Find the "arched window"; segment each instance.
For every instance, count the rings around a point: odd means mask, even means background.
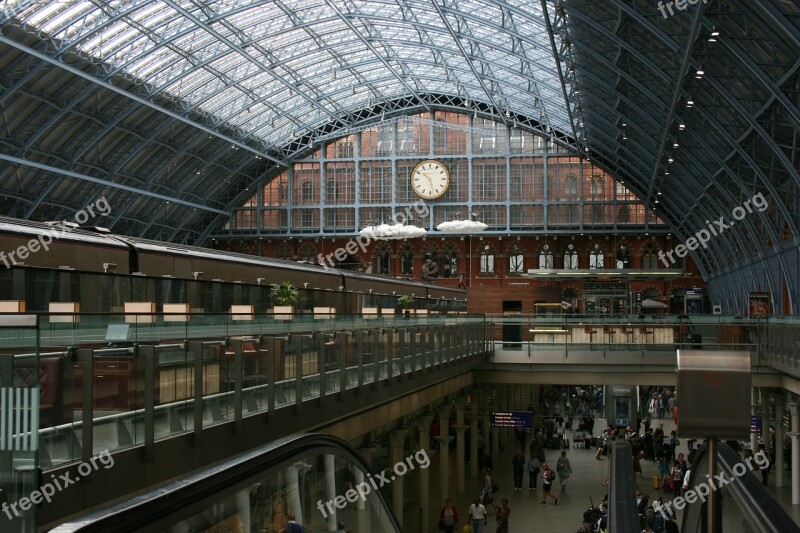
[[[301,203],[305,205],[312,204],[314,203],[314,182],[310,179],[306,179],[301,182]]]
[[[622,205],[618,207],[617,218],[617,224],[626,224],[630,223],[630,210],[628,205]]]
[[[604,269],[604,257],[602,249],[599,244],[595,244],[590,251],[589,256],[589,269]]]
[[[390,274],[390,252],[389,245],[385,243],[382,243],[375,247],[373,254],[373,272],[377,274],[388,275]]]
[[[578,197],[579,182],[578,177],[573,174],[568,174],[565,179],[564,186],[565,197],[569,199],[574,199]]]
[[[485,275],[495,274],[494,261],[495,257],[494,252],[491,246],[487,244],[481,251],[479,259],[479,273]]]
[[[455,278],[459,276],[458,263],[458,250],[456,246],[451,243],[443,254],[442,263],[442,276],[446,278]]]
[[[509,274],[520,274],[524,273],[524,257],[522,248],[517,244],[515,243],[509,251]]]
[[[655,269],[660,268],[658,257],[658,245],[652,241],[645,244],[643,249],[642,258],[642,265],[644,269]]]
[[[591,224],[601,224],[605,223],[605,207],[602,205],[592,205],[591,210],[591,219],[592,217]]]
[[[564,269],[578,269],[578,254],[575,249],[574,244],[569,244],[564,254]]]
[[[601,176],[593,176],[590,181],[590,194],[593,199],[604,199],[604,178]]]
[[[631,268],[631,255],[630,251],[626,245],[622,244],[617,250],[616,255],[616,269],[620,269],[619,270]]]
[[[411,245],[407,244],[403,247],[401,255],[401,274],[408,276],[413,276],[414,272],[413,264],[414,262],[414,254]]]
[[[548,244],[544,244],[541,249],[539,253],[539,269],[553,269],[553,254]]]

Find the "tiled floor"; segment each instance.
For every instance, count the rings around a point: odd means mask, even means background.
[[[609,462],[606,458],[595,460],[595,450],[569,449],[568,455],[574,472],[565,491],[561,491],[558,481],[553,484],[554,493],[559,499],[559,505],[555,506],[551,499],[546,506],[539,504],[542,498],[541,479],[538,485],[538,492],[527,491],[528,479],[526,474],[522,491],[514,491],[511,461],[518,444],[513,438],[513,433],[509,433],[505,439],[501,438],[501,445],[505,445],[504,449],[494,457],[494,481],[501,489],[495,500],[499,503],[500,498],[508,498],[511,509],[510,533],[525,533],[533,531],[544,531],[548,533],[574,533],[580,527],[582,514],[593,502],[596,506],[602,501],[607,489],[603,485],[608,475]],[[482,487],[482,476],[478,479],[470,478],[467,466],[466,492],[462,494],[455,494],[456,483],[453,475],[450,482],[451,496],[459,511],[462,526],[473,497],[479,494]],[[774,475],[770,475],[769,488],[796,522],[800,524],[800,506],[791,506],[791,486],[774,488]],[[657,470],[657,463],[642,461],[643,473],[637,480],[638,490],[656,497],[664,493],[652,489],[652,478]],[[430,488],[433,525],[428,530],[435,533],[438,513],[445,496],[440,494],[436,480],[438,472],[437,468],[432,471]],[[545,458],[553,464],[560,452],[556,450],[547,450]],[[494,515],[490,514],[489,526],[483,530],[487,533],[495,533]],[[673,428],[672,420],[663,419],[663,423],[667,433]],[[685,438],[677,451],[687,453]],[[598,419],[594,428],[605,427],[604,420]],[[784,482],[789,486],[790,476],[787,470]],[[409,532],[416,531],[414,527],[404,529]],[[433,459],[434,465],[438,465],[438,457]]]

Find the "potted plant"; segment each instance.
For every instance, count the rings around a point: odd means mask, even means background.
[[[283,283],[274,285],[271,290],[271,295],[276,304],[273,311],[275,313],[274,318],[277,320],[291,320],[294,309],[294,305],[301,301],[301,296],[299,290],[289,281],[284,281]]]
[[[402,306],[404,315],[408,319],[410,316],[410,306],[414,301],[413,297],[406,295],[402,295],[397,299],[397,303]]]

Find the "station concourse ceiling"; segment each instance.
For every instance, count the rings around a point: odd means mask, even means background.
[[[104,194],[114,208],[109,226],[112,232],[203,246],[251,194],[254,186],[329,140],[391,117],[436,110],[468,112],[542,134],[599,164],[647,203],[682,241],[760,194],[768,204],[692,253],[705,278],[747,288],[757,285],[798,293],[798,186],[800,182],[800,4],[795,0],[504,0],[214,0],[5,1],[0,8],[0,178],[2,214],[35,220],[60,220]]]

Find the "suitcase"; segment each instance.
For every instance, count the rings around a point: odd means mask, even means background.
[[[557,436],[552,436],[548,442],[548,449],[560,449],[561,447],[561,440],[562,439]]]
[[[657,490],[661,488],[661,477],[657,475],[654,475],[652,479],[652,483],[653,489]]]
[[[563,438],[561,444],[563,449],[569,449],[570,447],[570,443],[569,439]]]

